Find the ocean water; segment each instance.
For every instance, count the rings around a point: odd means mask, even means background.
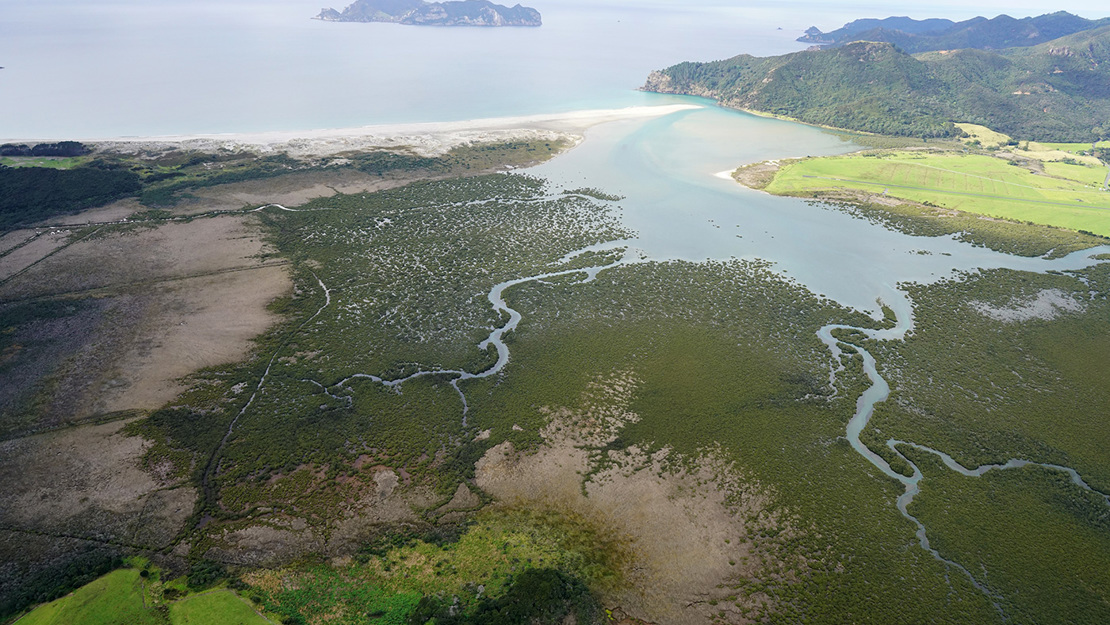
[[[0,8],[0,139],[82,139],[121,136],[331,128],[397,122],[444,121],[650,104],[660,99],[635,91],[650,71],[686,60],[714,60],[739,54],[774,55],[803,49],[794,39],[812,24],[829,31],[856,17],[888,15],[892,11],[930,18],[940,10],[955,18],[1000,12],[996,6],[957,6],[950,0],[928,5],[899,4],[896,9],[878,2],[755,1],[539,0],[524,2],[542,11],[546,25],[537,29],[420,28],[388,24],[330,23],[309,19],[319,12],[324,0],[2,0]]]

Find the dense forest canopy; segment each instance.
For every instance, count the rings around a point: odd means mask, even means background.
[[[857,41],[878,41],[892,43],[905,51],[913,53],[929,51],[971,48],[986,49],[997,49],[1032,46],[1072,34],[1110,24],[1110,18],[1090,20],[1062,11],[1019,20],[1003,14],[991,19],[979,17],[959,22],[943,19],[916,20],[906,17],[891,17],[883,19],[858,19],[834,31],[825,34],[815,27],[809,29],[798,41],[826,46],[838,46]]]
[[[1036,46],[995,52],[970,48],[911,55],[892,43],[859,41],[838,47],[764,58],[745,55],[708,63],[682,63],[650,75],[644,90],[712,97],[727,106],[785,116],[816,124],[882,134],[923,137],[953,137],[961,133],[951,122],[968,122],[987,126],[1022,140],[1085,142],[1103,138],[1110,107],[1110,26],[1101,26]]]

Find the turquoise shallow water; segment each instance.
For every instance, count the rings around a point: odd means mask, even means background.
[[[911,237],[834,210],[795,199],[772,197],[713,175],[745,163],[768,159],[841,153],[855,148],[818,129],[709,106],[650,120],[608,124],[592,129],[583,145],[564,156],[530,171],[569,187],[594,186],[626,197],[621,203],[625,223],[639,234],[631,243],[652,259],[721,260],[732,258],[757,258],[773,261],[777,269],[813,291],[851,307],[880,315],[877,300],[881,299],[902,315],[910,314],[909,303],[896,287],[901,282],[927,283],[965,271],[1001,267],[1039,271],[1087,267],[1095,250],[1055,261],[1011,256],[944,237]]]

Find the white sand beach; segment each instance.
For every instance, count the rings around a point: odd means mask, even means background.
[[[256,151],[260,153],[285,153],[293,157],[326,156],[373,148],[407,148],[423,156],[438,156],[459,145],[510,140],[523,140],[580,138],[588,128],[606,122],[657,117],[681,111],[702,108],[697,105],[674,105],[633,107],[460,121],[378,125],[348,128],[232,134],[210,134],[114,138],[86,141],[100,149],[126,153],[153,150],[184,149],[204,151]]]

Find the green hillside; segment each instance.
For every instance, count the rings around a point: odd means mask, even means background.
[[[1110,25],[1064,37],[1037,46],[997,51],[966,49],[910,55],[891,43],[862,41],[831,49],[806,51],[775,57],[760,58],[744,55],[707,63],[682,63],[651,74],[643,89],[651,91],[713,97],[726,106],[788,117],[809,123],[880,134],[934,138],[959,136],[963,133],[951,122],[966,122],[987,126],[1023,141],[1090,142],[1110,135]]]
[[[913,53],[937,50],[948,50],[968,48],[991,49],[1032,46],[1072,34],[1110,24],[1110,19],[1090,20],[1062,11],[1018,19],[1003,14],[991,19],[978,17],[956,23],[941,19],[916,20],[906,17],[892,17],[884,19],[864,19],[856,20],[835,31],[824,33],[814,27],[797,41],[829,46],[836,46],[858,41],[880,41],[894,44],[903,50]]]
[[[155,568],[124,568],[112,572],[55,601],[40,606],[16,621],[20,625],[273,625],[273,621],[262,616],[254,606],[231,590],[220,588],[193,593],[183,590],[180,584],[172,583],[168,584],[159,579],[161,571]],[[179,599],[170,598],[184,592],[185,596]]]

